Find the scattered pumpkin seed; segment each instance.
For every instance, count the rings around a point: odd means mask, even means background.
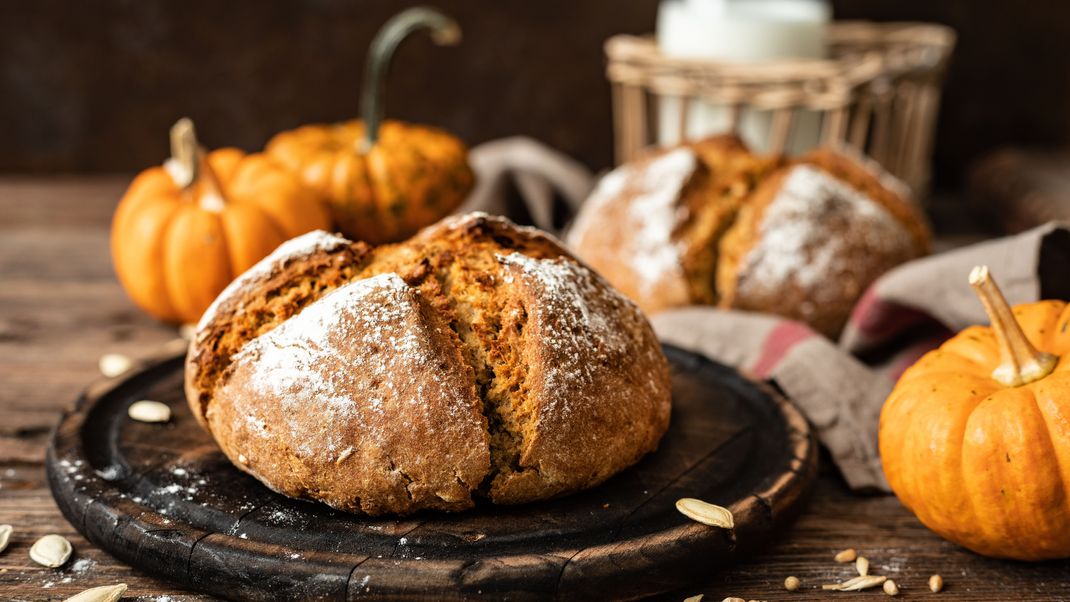
[[[822,590],[845,591],[859,591],[883,584],[888,578],[884,576],[858,576],[842,583],[836,584],[828,584],[822,585]]]
[[[746,602],[743,598],[735,597],[727,597],[721,602]]]
[[[941,576],[937,574],[930,577],[928,582],[930,590],[934,593],[938,593],[942,590],[944,585],[943,580]]]
[[[106,353],[100,357],[98,365],[100,371],[105,377],[112,378],[120,376],[130,370],[133,366],[133,362],[128,356],[117,353]]]
[[[895,596],[899,594],[899,590],[896,584],[893,580],[886,580],[883,585],[883,589],[884,593],[890,596]]]
[[[701,602],[702,598],[703,598],[703,594],[697,594],[699,595],[692,596],[685,599],[684,598],[684,602]]]
[[[857,557],[857,553],[855,549],[851,548],[840,552],[835,555],[834,560],[839,563],[846,563],[855,561]]]
[[[13,526],[6,524],[0,526],[0,552],[2,552],[7,548],[10,538],[10,537],[13,532]]]
[[[188,323],[182,324],[179,328],[179,336],[186,341],[191,341],[194,337],[197,329],[196,324]]]
[[[798,590],[801,584],[800,580],[794,576],[788,576],[784,582],[784,586],[787,591],[794,591]]]
[[[123,596],[128,586],[124,583],[119,584],[95,587],[81,592],[65,600],[65,602],[117,602]]]
[[[65,538],[56,534],[50,534],[42,537],[35,542],[29,551],[30,558],[35,562],[46,567],[55,568],[63,565],[68,561],[73,551],[70,542]]]
[[[868,559],[863,556],[859,556],[856,560],[855,565],[859,576],[868,576],[870,564]]]
[[[711,526],[727,529],[734,529],[734,518],[731,512],[726,508],[693,498],[681,498],[676,503],[676,508],[684,515],[698,522]]]
[[[171,416],[171,409],[165,404],[157,401],[147,400],[141,400],[135,402],[129,406],[128,411],[129,417],[140,422],[159,423],[170,421]]]

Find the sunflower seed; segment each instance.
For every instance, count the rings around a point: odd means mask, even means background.
[[[11,534],[13,533],[13,526],[6,524],[0,526],[0,552],[2,552],[7,548]]]
[[[131,369],[133,365],[133,361],[128,356],[116,353],[106,353],[100,357],[98,365],[100,371],[105,377],[112,378],[122,375]]]
[[[140,422],[159,423],[170,421],[171,416],[171,409],[165,404],[157,401],[147,400],[141,400],[135,402],[129,406],[128,411],[129,417]]]
[[[896,584],[893,580],[886,580],[883,585],[883,592],[890,596],[895,596],[899,594],[899,590]]]
[[[860,576],[866,576],[868,575],[870,563],[865,557],[859,556],[856,561],[855,565],[857,571]]]
[[[119,600],[125,592],[128,586],[124,583],[114,585],[102,586],[89,589],[75,595],[65,600],[65,602],[115,602]]]
[[[50,534],[42,537],[33,544],[29,552],[30,557],[33,561],[46,567],[55,568],[64,565],[70,557],[72,552],[72,547],[69,541],[60,535]]]
[[[787,591],[794,591],[798,590],[801,584],[800,580],[794,576],[788,576],[784,582],[784,586]]]
[[[857,557],[857,552],[852,547],[851,549],[847,549],[840,552],[835,555],[834,560],[839,563],[846,563],[855,561]]]
[[[944,585],[942,577],[939,575],[932,575],[929,579],[928,583],[930,589],[933,593],[937,593],[942,590]]]
[[[828,584],[822,585],[822,590],[845,591],[859,591],[883,584],[888,578],[884,576],[858,576],[842,583],[836,584]]]
[[[676,508],[684,515],[696,521],[708,525],[728,529],[734,529],[734,517],[729,509],[692,498],[681,498],[676,503]]]

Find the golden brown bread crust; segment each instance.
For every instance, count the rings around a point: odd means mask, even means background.
[[[888,175],[867,167],[863,161],[821,148],[789,163],[784,157],[752,155],[737,137],[719,136],[653,154],[639,162],[623,166],[605,177],[579,214],[567,240],[575,252],[649,312],[690,304],[710,304],[773,313],[803,320],[832,338],[838,334],[864,289],[886,270],[928,252],[930,235],[924,218],[914,204],[899,193]],[[802,194],[815,198],[791,207],[781,189],[794,171],[803,166],[824,174],[832,183],[808,183]],[[690,176],[682,186],[678,180],[665,185],[650,177],[654,168],[674,155],[694,158],[693,164],[677,170]],[[786,208],[773,214],[790,213],[795,216],[770,229],[765,218],[771,206]],[[841,186],[857,194],[842,194]],[[802,185],[797,177],[791,186]]]
[[[578,255],[649,313],[691,303],[712,303],[717,300],[713,286],[717,262],[717,241],[733,220],[739,205],[761,177],[778,164],[779,158],[752,155],[737,136],[714,136],[685,146],[655,152],[632,164],[622,166],[602,179],[570,230],[567,241]]]
[[[841,155],[823,150],[805,156],[762,181],[740,212],[736,222],[720,241],[721,260],[716,280],[721,306],[777,314],[806,322],[819,332],[833,338],[843,329],[858,298],[872,282],[889,269],[928,252],[928,229],[918,210],[909,202],[883,186],[873,174]]]
[[[733,135],[721,135],[693,142],[688,145],[700,158],[711,174],[703,190],[682,200],[682,206],[686,208],[683,221],[674,238],[681,249],[681,265],[689,284],[691,304],[715,304],[718,300],[718,292],[714,286],[719,260],[719,240],[734,222],[740,208],[761,180],[783,163],[782,157],[756,155],[751,153],[741,139]]]
[[[670,385],[667,364],[650,327],[638,309],[548,237],[497,218],[478,215],[445,220],[401,244],[371,249],[343,244],[292,256],[233,290],[204,321],[190,351],[186,392],[195,411],[234,463],[286,495],[322,500],[336,507],[375,514],[411,512],[426,508],[457,510],[472,506],[474,494],[498,503],[520,503],[558,495],[600,483],[655,448],[669,421]],[[302,299],[290,290],[332,291],[287,314],[279,309],[262,321],[254,311],[280,297]],[[308,274],[325,276],[314,286],[304,282]],[[346,272],[312,266],[346,264]],[[259,327],[244,325],[252,317]]]

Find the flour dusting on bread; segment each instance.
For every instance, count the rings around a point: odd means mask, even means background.
[[[818,306],[826,295],[838,295],[837,279],[854,273],[869,254],[877,257],[897,256],[913,245],[910,232],[883,207],[859,191],[812,166],[798,165],[791,168],[779,191],[762,214],[759,241],[743,258],[738,291],[739,296],[751,295],[754,290],[788,283],[808,291],[810,303]],[[801,307],[804,315],[809,307]],[[834,236],[830,232],[842,233]]]
[[[216,315],[221,304],[249,286],[253,282],[266,277],[278,266],[284,265],[287,261],[318,251],[331,251],[351,243],[346,238],[320,230],[314,230],[284,242],[271,253],[236,278],[226,287],[206,310],[199,321],[197,331],[202,330]]]
[[[459,510],[472,506],[477,496],[499,503],[521,503],[596,485],[653,450],[668,426],[671,398],[669,371],[652,330],[639,309],[545,234],[484,213],[445,220],[403,243],[373,248],[350,242],[334,251],[306,250],[279,260],[238,288],[191,344],[186,383],[190,406],[235,465],[282,493],[371,514],[408,513],[423,509]]]
[[[512,283],[516,277],[522,279],[539,296],[540,302],[532,307],[530,319],[543,326],[538,344],[551,349],[557,360],[546,372],[545,390],[551,398],[541,411],[569,413],[569,398],[577,391],[594,384],[598,376],[598,369],[609,358],[619,359],[627,355],[631,338],[627,332],[607,319],[616,316],[600,307],[591,307],[595,304],[611,306],[631,303],[607,286],[595,287],[595,277],[589,269],[569,259],[537,259],[518,253],[497,256],[506,269],[505,282]]]
[[[603,177],[578,216],[569,237],[570,244],[575,248],[587,247],[591,241],[618,229],[619,224],[605,223],[619,218],[629,224],[634,233],[629,238],[616,241],[616,256],[605,260],[625,262],[630,266],[635,277],[635,294],[641,297],[649,296],[658,288],[671,288],[673,283],[682,283],[681,250],[673,236],[686,214],[686,210],[677,201],[699,166],[696,154],[688,148],[679,148],[635,165],[621,166]],[[584,257],[597,266],[602,262],[599,258]]]
[[[289,435],[300,458],[326,453],[325,460],[335,460],[357,432],[361,444],[381,444],[384,405],[392,403],[425,404],[424,396],[448,393],[425,390],[428,384],[445,387],[433,361],[434,354],[422,329],[414,291],[393,272],[343,285],[305,308],[301,313],[261,336],[248,342],[233,359],[237,369],[249,366],[252,384],[265,400],[280,404],[288,416]],[[257,412],[265,407],[263,401],[244,408],[245,419],[263,423]],[[463,419],[467,406],[456,408],[454,414]],[[363,353],[346,353],[346,347],[358,347]],[[320,428],[326,423],[339,426],[336,430]],[[398,399],[403,393],[417,393],[411,397]]]

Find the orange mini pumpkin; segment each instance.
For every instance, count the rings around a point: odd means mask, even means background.
[[[1070,360],[1070,309],[1064,301],[1046,301],[1009,307],[985,267],[978,267],[969,276],[990,317],[991,327],[971,326],[926,355],[904,373],[882,409],[880,424],[880,448],[885,474],[897,497],[928,527],[945,538],[986,556],[1030,560],[1070,557]]]
[[[362,120],[326,125],[309,125],[278,134],[268,143],[266,151],[293,170],[309,185],[327,198],[338,229],[348,236],[374,244],[401,240],[450,213],[461,204],[473,187],[474,175],[467,161],[467,148],[460,140],[439,129],[395,121],[382,121],[382,88],[393,53],[402,40],[418,28],[430,28],[433,39],[440,44],[454,44],[460,37],[460,30],[455,22],[437,11],[424,7],[403,11],[381,29],[371,46],[362,100]]]
[[[272,158],[263,154],[246,154],[237,149],[226,148],[205,154],[197,145],[191,121],[183,118],[172,129],[172,158],[161,167],[148,168],[136,177],[121,200],[113,218],[111,240],[113,262],[120,283],[138,306],[163,321],[195,323],[219,292],[236,276],[242,273],[284,241],[311,230],[330,227],[330,217],[322,199]]]

